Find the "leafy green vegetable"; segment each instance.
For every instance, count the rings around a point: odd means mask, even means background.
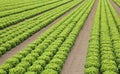
[[[103,74],[119,74],[117,72],[111,71],[107,71],[103,72]]]
[[[21,62],[16,66],[20,67],[27,68],[30,66],[30,63],[28,62]]]
[[[25,69],[21,67],[17,67],[13,68],[9,70],[9,74],[24,74],[25,73]]]
[[[46,65],[46,61],[44,60],[38,60],[33,63],[33,64],[37,65],[41,65],[43,67]]]
[[[43,69],[41,65],[33,65],[27,69],[29,70],[27,71],[33,71],[34,72],[41,73]]]
[[[0,70],[0,74],[7,74],[7,72],[1,69]]]
[[[58,74],[57,71],[50,69],[46,69],[40,74]]]
[[[103,72],[107,71],[111,71],[118,72],[118,68],[113,64],[102,64],[101,67],[101,71]]]
[[[37,74],[37,72],[27,71],[29,72],[24,73],[27,74]]]
[[[94,67],[88,67],[90,68],[86,68],[84,74],[98,74],[98,69]]]

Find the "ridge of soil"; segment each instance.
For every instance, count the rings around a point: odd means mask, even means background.
[[[79,34],[73,47],[71,50],[71,52],[70,52],[68,57],[61,72],[61,74],[84,74],[84,65],[86,60],[87,50],[89,40],[90,36],[90,34],[92,27],[93,22],[96,10],[98,4],[98,0],[96,0],[90,13],[82,29]]]

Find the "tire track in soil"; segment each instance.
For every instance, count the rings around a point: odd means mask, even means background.
[[[9,58],[16,54],[20,51],[24,49],[27,45],[31,43],[43,33],[53,25],[54,25],[59,21],[66,16],[80,5],[84,2],[81,2],[79,3],[72,8],[66,12],[64,12],[66,13],[62,15],[55,20],[47,26],[42,29],[36,33],[34,34],[23,42],[10,50],[11,51],[8,51],[3,55],[0,57],[0,65],[1,65]]]
[[[115,9],[119,16],[120,16],[120,8],[115,4],[116,3],[112,1],[114,0],[109,0],[113,7]]]
[[[86,59],[87,49],[90,36],[90,33],[91,31],[94,18],[94,17],[98,3],[98,0],[96,0],[90,13],[84,25],[77,38],[75,44],[71,50],[71,52],[70,52],[68,57],[61,72],[61,74],[84,74],[84,66]]]

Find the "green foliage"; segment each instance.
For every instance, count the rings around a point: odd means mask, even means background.
[[[5,53],[7,50],[5,47],[0,47],[0,50],[1,54],[0,52],[1,55]]]
[[[119,39],[120,41],[119,37],[120,37],[118,30],[120,29],[116,26],[118,26],[118,23],[116,23],[119,19],[117,21],[116,17],[119,17],[117,16],[119,15],[115,16],[115,12],[112,7],[112,6],[109,1],[110,0],[99,0],[97,9],[93,25],[91,34],[89,42],[88,49],[87,57],[85,65],[85,74],[98,74],[100,72],[102,74],[118,74],[118,68],[117,66],[119,61],[120,63],[119,57],[119,53],[118,48],[119,50]],[[118,53],[116,52],[118,51]]]
[[[42,56],[38,57],[38,60],[45,60],[46,62],[50,61],[50,57],[48,56]]]
[[[94,67],[88,67],[90,68],[85,68],[85,70],[84,74],[98,74],[98,69]]]
[[[27,69],[29,70],[27,71],[31,71],[34,72],[41,73],[43,69],[41,65],[33,65]]]
[[[67,59],[66,58],[66,56],[58,54],[57,56],[56,54],[54,58],[58,59],[56,58],[63,60]]]
[[[58,74],[57,71],[50,69],[46,69],[40,74]]]
[[[99,68],[100,65],[98,61],[92,60],[87,60],[87,62],[85,64],[85,68],[94,67]]]
[[[27,51],[21,51],[17,54],[20,55],[22,55],[24,57],[30,52]]]
[[[5,51],[5,49],[6,47],[6,50],[10,50],[11,49],[11,45],[7,43],[5,43],[1,45],[2,48],[3,46]],[[6,52],[2,52],[4,53]]]
[[[18,9],[14,8],[15,9],[11,10],[0,12],[1,13],[0,16],[6,15],[7,16],[0,19],[1,27],[0,25],[1,29],[2,29],[9,26],[22,21],[25,19],[32,18],[30,17],[37,16],[25,22],[21,23],[18,24],[13,27],[0,31],[0,34],[2,37],[0,41],[0,45],[6,49],[4,50],[0,50],[2,53],[3,54],[7,51],[21,43],[29,37],[46,26],[57,18],[64,13],[73,7],[77,4],[81,2],[83,0],[77,1],[68,1],[70,0],[57,1],[55,0],[56,2],[57,3],[52,3],[54,0],[51,1],[48,1],[44,3],[41,4],[43,5],[43,7],[38,7],[36,6],[38,8],[32,8],[32,6],[36,5],[36,4],[35,4],[28,6],[17,8]],[[43,37],[41,37],[40,41],[35,41],[39,43],[32,44],[27,47],[29,47],[33,49],[35,48],[34,45],[36,46],[40,43],[45,39],[44,35]],[[47,43],[40,46],[43,47],[40,49],[46,48],[49,44],[49,43],[53,41],[50,40],[46,41]],[[39,13],[43,13],[42,15],[38,15]],[[51,3],[47,5],[45,4],[47,3],[48,3],[51,2]],[[48,32],[45,36],[47,37],[48,36]],[[9,15],[8,17],[8,14],[15,14],[13,15]],[[29,7],[33,9],[26,8]],[[37,5],[39,6],[39,4],[37,4]],[[14,4],[13,8],[15,6]],[[20,10],[21,12],[21,13],[19,12]],[[54,30],[55,29],[51,30],[54,31]],[[25,10],[28,9],[30,10]],[[65,18],[64,20],[66,20]],[[59,23],[58,25],[60,25]],[[56,25],[55,27],[57,27]],[[44,5],[43,4],[44,4],[46,5]],[[49,10],[51,11],[48,11]]]
[[[107,59],[115,60],[115,59],[114,55],[110,54],[103,54],[101,58],[102,60]]]
[[[35,57],[29,56],[24,58],[23,57],[22,61],[27,62],[31,63],[30,64],[36,60]]]
[[[12,56],[15,58],[13,59],[17,59],[21,62],[17,63],[14,61],[9,63],[16,64],[11,67],[11,69],[7,69],[10,71],[7,73],[12,74],[23,74],[28,72],[30,74],[30,73],[33,74],[37,72],[37,74],[39,73],[42,74],[59,74],[67,57],[70,50],[74,44],[77,37],[82,27],[83,26],[87,16],[91,9],[93,5],[95,0],[87,0],[87,1],[80,6],[79,6],[74,10],[66,17],[62,19],[62,21],[57,24],[54,26],[53,26],[44,33],[34,42],[29,45],[23,50],[19,52],[16,56]],[[58,17],[63,14],[75,5],[82,1],[83,0],[75,0],[58,7],[54,10],[55,9],[50,10],[51,12],[47,11],[49,12],[44,13],[39,16],[37,16],[29,21],[28,21],[25,23],[19,24],[19,26],[15,26],[14,28],[16,29],[11,28],[9,29],[10,33],[5,33],[8,30],[4,30],[4,36],[10,35],[9,39],[13,38],[14,42],[16,43],[16,45],[20,43],[44,27],[47,26],[48,23],[50,23]],[[64,0],[60,2],[62,3],[61,4],[65,2],[68,0]],[[24,16],[26,16],[33,15],[30,13],[28,14]],[[10,30],[14,29],[14,33]],[[7,36],[5,41],[9,38]],[[82,16],[84,12],[85,14],[86,15]],[[86,6],[87,6],[85,9],[83,8]],[[1,35],[3,33],[1,32],[0,32]],[[96,59],[95,57],[92,59]],[[15,19],[14,24],[16,21]],[[97,71],[92,70],[95,72]],[[49,8],[48,6],[47,10]],[[38,10],[35,11],[38,12]],[[21,18],[23,16],[22,14]],[[58,3],[57,5],[59,5]],[[33,22],[31,22],[32,20]],[[90,8],[87,8],[88,7]],[[22,21],[22,18],[21,19]],[[33,20],[34,18],[34,21]],[[83,20],[80,20],[81,19]],[[14,34],[11,34],[12,33]],[[14,47],[14,44],[13,45]]]
[[[119,74],[117,72],[111,71],[107,71],[103,72],[103,74]]]
[[[101,67],[101,71],[103,72],[107,71],[111,71],[118,72],[118,67],[117,69],[116,65],[112,64],[102,64]]]
[[[30,64],[29,62],[19,62],[21,63],[17,64],[18,67],[22,67],[26,69],[27,68],[31,65]]]
[[[48,64],[45,68],[46,69],[52,69],[58,72],[62,69],[61,68],[59,65],[54,63],[52,63]]]
[[[4,63],[6,63],[10,64],[14,66],[19,63],[19,60],[15,58],[11,58],[9,59]]]
[[[106,60],[102,60],[101,63],[102,64],[109,64],[116,65],[116,62],[112,60],[104,59]]]
[[[53,58],[50,62],[50,63],[54,63],[60,65],[62,67],[64,63],[64,61],[60,59],[56,58],[54,60]]]
[[[44,50],[42,49],[37,48],[31,52],[34,53],[38,53],[40,56],[42,54]]]
[[[2,56],[2,52],[0,50],[0,56]]]
[[[39,55],[38,53],[30,53],[32,54],[28,54],[27,56],[34,57],[36,58],[40,56]]]
[[[2,64],[4,65],[0,66],[0,69],[2,69],[6,71],[7,71],[13,67],[13,65],[6,63],[7,64]]]
[[[15,55],[12,57],[20,60],[19,61],[23,58],[23,56],[19,54]]]
[[[47,51],[49,52],[44,52],[43,55],[46,56],[52,57],[54,54],[51,50],[51,52]]]
[[[9,70],[9,74],[24,74],[25,73],[25,69],[21,67],[17,67],[13,68]]]
[[[120,1],[118,0],[112,0],[117,4],[120,8]]]
[[[7,72],[1,69],[0,70],[0,74],[7,74]]]
[[[44,60],[38,60],[33,63],[33,64],[37,65],[41,65],[43,67],[46,65],[46,61]]]
[[[29,72],[24,73],[27,74],[37,74],[37,72],[27,71]]]

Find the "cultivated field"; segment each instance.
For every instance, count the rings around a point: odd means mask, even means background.
[[[0,0],[0,74],[120,74],[120,0]]]

